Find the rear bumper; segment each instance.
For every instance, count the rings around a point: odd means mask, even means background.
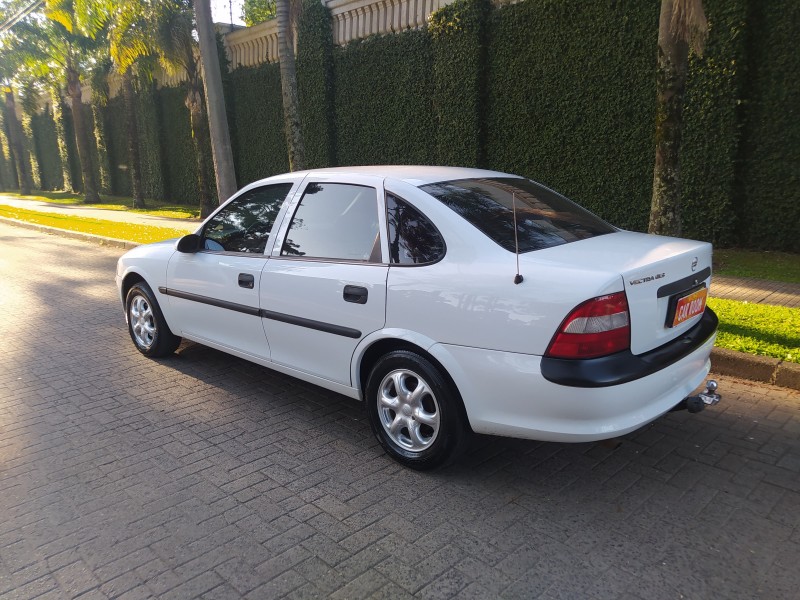
[[[590,387],[556,384],[543,376],[540,356],[496,351],[435,343],[429,350],[447,370],[456,384],[462,397],[470,425],[475,432],[546,441],[571,442],[586,442],[617,437],[637,429],[666,413],[701,385],[710,370],[710,355],[716,335],[713,331],[710,336],[683,356],[653,372],[624,383]]]
[[[699,322],[683,335],[658,348],[640,355],[634,355],[629,350],[602,357],[591,359],[563,359],[543,357],[541,363],[541,372],[543,377],[552,383],[573,387],[598,387],[615,386],[643,378],[679,361],[693,352],[715,334],[718,326],[718,318],[710,308],[706,308]]]

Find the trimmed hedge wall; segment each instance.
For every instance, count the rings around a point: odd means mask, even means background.
[[[49,104],[44,112],[30,116],[30,127],[32,135],[33,148],[38,169],[40,188],[44,190],[60,190],[64,188],[64,183],[61,159],[58,149],[58,143],[56,125]]]
[[[749,4],[747,41],[747,85],[743,110],[743,130],[734,200],[739,219],[736,245],[800,252],[800,63],[797,46],[800,35],[800,3],[795,0],[774,0],[766,2],[752,0]]]
[[[733,201],[735,186],[735,163],[740,134],[737,109],[741,100],[745,46],[743,33],[746,19],[746,0],[704,0],[704,6],[710,25],[709,36],[703,58],[691,56],[684,111],[684,132],[680,155],[681,167],[683,236],[708,240],[723,245],[735,244]]]
[[[373,37],[335,48],[329,11],[317,0],[307,0],[298,27],[298,82],[301,119],[308,166],[393,163],[480,166],[527,175],[561,191],[617,225],[631,229],[646,230],[651,199],[654,156],[655,78],[659,3],[636,0],[529,0],[496,8],[487,0],[458,0],[433,14],[426,29]],[[684,235],[721,244],[800,251],[800,61],[796,61],[796,40],[800,35],[800,4],[794,0],[704,0],[711,29],[704,57],[692,56],[687,86],[681,165]],[[278,64],[236,69],[226,76],[226,95],[239,185],[288,170]],[[197,200],[196,168],[184,88],[144,88],[138,96],[137,114],[141,127],[145,196],[192,204]],[[113,192],[130,195],[126,137],[120,99],[113,99],[103,111]],[[43,142],[55,134],[45,115],[30,121],[42,186],[57,185],[57,156]],[[79,173],[69,115],[55,111],[49,122],[66,129],[68,145],[62,153],[66,185]],[[0,161],[5,186],[11,174],[7,151]]]
[[[193,144],[189,112],[185,105],[186,93],[185,86],[174,88],[163,88],[157,91],[156,100],[161,118],[160,141],[165,196],[173,203],[194,205],[198,203],[198,192],[197,169]]]
[[[434,84],[433,97],[437,128],[436,160],[441,165],[462,166],[466,165],[485,166],[484,150],[485,146],[486,124],[482,110],[486,103],[487,83],[486,27],[490,6],[488,0],[458,0],[431,15],[428,28],[432,39]]]
[[[159,115],[159,107],[156,101],[157,91],[154,83],[140,80],[136,82],[136,102],[135,110],[139,139],[139,151],[142,173],[142,191],[145,198],[161,200],[166,199],[164,177],[162,171],[162,148],[160,142],[160,130],[165,125]]]
[[[120,95],[109,100],[103,110],[106,139],[106,149],[108,154],[111,189],[112,194],[120,196],[131,196],[132,192],[128,151],[128,142],[124,114],[124,98]]]
[[[433,106],[433,58],[430,36],[424,31],[413,30],[390,36],[375,36],[334,49],[335,97],[335,110],[338,162],[344,165],[389,164],[430,164],[436,160],[435,121]]]
[[[487,162],[491,167],[531,177],[567,195],[618,226],[642,230],[647,228],[652,185],[654,154],[655,74],[659,3],[638,1],[588,2],[581,0],[543,0],[526,2],[493,11],[489,24],[489,84]]]
[[[230,104],[229,111],[234,116],[230,123],[232,133],[232,142],[238,183],[241,187],[253,181],[288,171],[288,153],[284,131],[279,64],[264,64],[256,67],[235,69],[230,75],[230,96],[225,101]]]
[[[333,36],[330,11],[317,0],[306,0],[303,10],[303,16],[298,25],[298,45],[297,68],[299,113],[302,130],[306,164],[307,168],[323,167],[336,164],[336,139],[335,120],[329,117],[334,113]]]

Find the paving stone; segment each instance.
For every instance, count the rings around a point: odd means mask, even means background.
[[[556,444],[476,436],[461,461],[435,473],[415,473],[384,457],[357,402],[195,344],[184,343],[173,358],[155,361],[142,357],[130,343],[112,280],[117,251],[0,225],[0,237],[6,242],[0,262],[0,454],[0,598],[252,598],[403,597],[636,599],[677,598],[794,598],[800,577],[800,392],[720,376],[723,402],[699,415],[672,413],[612,444]]]

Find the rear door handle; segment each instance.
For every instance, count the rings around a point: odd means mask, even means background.
[[[250,289],[254,289],[254,275],[245,273],[240,273],[238,276],[238,285],[243,288]]]
[[[368,297],[368,291],[365,287],[350,285],[345,285],[343,293],[343,297],[346,302],[361,304],[366,304]]]

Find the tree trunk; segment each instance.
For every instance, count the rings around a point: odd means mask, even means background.
[[[100,193],[105,194],[112,194],[112,189],[109,158],[108,154],[107,139],[103,114],[102,107],[93,102],[92,109],[95,127],[94,132],[98,152]]]
[[[203,85],[205,90],[206,106],[208,113],[208,121],[219,202],[225,201],[237,191],[237,185],[223,90],[215,32],[212,25],[209,0],[193,0],[203,69]]]
[[[22,129],[16,111],[16,106],[13,93],[10,89],[5,92],[6,116],[8,124],[9,141],[12,147],[13,153],[16,163],[20,193],[23,195],[30,195],[33,187],[31,172],[23,137]]]
[[[74,129],[82,173],[85,203],[97,203],[101,202],[99,195],[97,176],[92,164],[90,147],[89,134],[83,111],[80,75],[73,67],[67,67],[68,91],[71,99],[73,122]]]
[[[127,70],[123,77],[123,89],[125,106],[127,134],[133,199],[133,208],[145,208],[145,204],[143,195],[142,176],[142,170],[139,143],[139,132],[136,119],[135,106],[135,101],[131,71]]]
[[[659,26],[657,76],[656,145],[653,191],[648,232],[662,235],[681,236],[681,209],[679,156],[683,117],[682,113],[688,67],[688,45],[686,41],[677,38],[670,26],[675,0],[662,0]]]
[[[297,78],[291,25],[289,0],[276,0],[276,13],[278,28],[279,56],[283,105],[289,164],[291,171],[301,170],[305,169],[305,159],[298,105]]]
[[[207,218],[215,208],[213,204],[210,189],[210,184],[208,175],[209,167],[207,156],[202,142],[208,138],[208,119],[204,110],[199,82],[196,77],[189,80],[186,105],[189,110],[193,144],[198,174],[198,189],[200,205],[200,218]]]

